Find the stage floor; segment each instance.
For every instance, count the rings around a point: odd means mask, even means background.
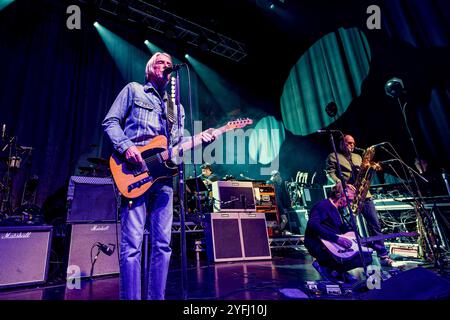
[[[357,300],[364,299],[364,293],[345,290],[350,288],[341,287],[341,294],[327,294],[325,285],[330,283],[322,280],[319,274],[312,265],[312,258],[303,247],[276,250],[271,260],[209,263],[203,255],[198,258],[190,256],[188,260],[187,284],[187,299],[198,300],[290,300],[294,299]],[[49,281],[46,285],[23,288],[12,288],[0,291],[0,300],[117,300],[119,296],[119,279],[117,274],[108,276],[96,277],[92,280],[86,279],[81,280],[81,289],[68,289],[65,282],[61,280]],[[181,271],[180,255],[174,252],[171,262],[166,291],[166,300],[182,300]],[[402,261],[403,271],[416,268],[421,263],[412,261]],[[307,289],[307,281],[317,281],[319,292],[315,293]],[[357,276],[362,270],[356,269],[351,272]],[[383,268],[385,274],[389,274],[389,269]]]

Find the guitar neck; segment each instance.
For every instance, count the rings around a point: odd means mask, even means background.
[[[179,154],[179,150],[183,150],[183,152],[194,148],[202,144],[203,143],[202,136],[201,134],[196,134],[198,135],[193,136],[193,142],[191,137],[180,145],[174,147],[173,154]],[[216,137],[223,134],[224,133],[229,130],[227,126],[228,125],[225,125],[221,127],[213,130],[214,134]],[[165,161],[169,160],[169,152],[166,150],[160,154],[163,160]],[[201,132],[207,132],[208,130]]]
[[[418,233],[416,232],[402,232],[398,233],[395,233],[383,235],[369,237],[367,238],[361,239],[362,243],[367,243],[382,240],[399,237],[412,236],[418,236]]]

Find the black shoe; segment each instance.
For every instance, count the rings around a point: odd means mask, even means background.
[[[343,277],[335,271],[328,269],[330,268],[320,266],[316,259],[312,264],[313,266],[321,276],[324,280],[329,281],[335,283],[343,283]]]
[[[383,257],[379,257],[380,264],[381,266],[390,267],[394,267],[394,261],[388,256],[381,256]]]
[[[358,282],[359,281],[358,278],[348,273],[345,273],[344,275],[345,283],[352,284],[354,284]]]

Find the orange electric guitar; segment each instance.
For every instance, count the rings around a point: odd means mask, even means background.
[[[144,146],[137,147],[141,153],[147,168],[144,166],[132,164],[126,161],[125,156],[115,153],[111,156],[109,163],[113,178],[117,187],[123,196],[130,198],[135,198],[140,196],[150,189],[155,182],[161,179],[166,179],[176,175],[178,172],[177,166],[170,161],[167,146],[167,139],[163,134],[152,139],[151,142]],[[242,128],[253,123],[252,119],[246,119],[231,121],[225,125],[217,129],[209,129],[205,132],[218,136],[228,131],[238,128]],[[196,147],[202,143],[201,135],[195,135],[193,145],[191,139],[176,146],[172,150],[172,155],[179,154],[180,150],[186,151]]]

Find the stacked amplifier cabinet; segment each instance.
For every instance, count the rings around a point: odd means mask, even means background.
[[[249,212],[225,212],[221,213],[211,213],[206,216],[205,234],[206,238],[208,259],[215,262],[254,260],[271,259],[265,216],[263,213]]]
[[[279,210],[277,205],[275,189],[273,185],[263,183],[259,183],[255,182],[253,185],[255,194],[256,204],[256,212],[260,212],[265,214],[268,230],[271,236],[273,228],[279,227],[280,219]]]
[[[117,223],[118,194],[115,192],[113,179],[109,178],[80,176],[71,176],[67,197],[68,203],[68,208],[67,221],[69,224],[70,235],[67,240],[67,276],[73,278],[78,276],[73,274],[73,270],[78,270],[79,277],[94,276],[119,273],[118,251],[120,240],[120,227]],[[97,259],[94,259],[97,254]]]
[[[70,242],[68,248],[67,276],[71,275],[71,278],[95,276],[119,273],[118,254],[118,243],[120,243],[120,226],[115,223],[88,223],[86,224],[78,223],[70,225]],[[98,253],[95,264],[93,260]],[[78,275],[72,274],[75,269]],[[101,251],[101,246],[105,250]]]
[[[52,226],[11,226],[9,227],[0,227],[0,288],[43,283],[47,280],[52,234]]]
[[[252,182],[234,181],[217,181],[212,183],[212,190],[214,203],[213,208],[213,212],[256,212],[256,206],[253,186]]]
[[[117,198],[114,187],[114,183],[112,179],[108,178],[81,176],[72,176],[70,180],[67,196],[68,208],[67,223],[78,223],[105,222],[107,221],[112,222],[116,221],[117,203]]]
[[[208,259],[215,262],[246,260],[252,260],[271,259],[266,222],[266,213],[256,212],[256,205],[253,185],[252,182],[232,181],[217,181],[212,184],[212,190],[215,204],[214,207],[214,212],[206,216],[205,232],[207,247]]]

